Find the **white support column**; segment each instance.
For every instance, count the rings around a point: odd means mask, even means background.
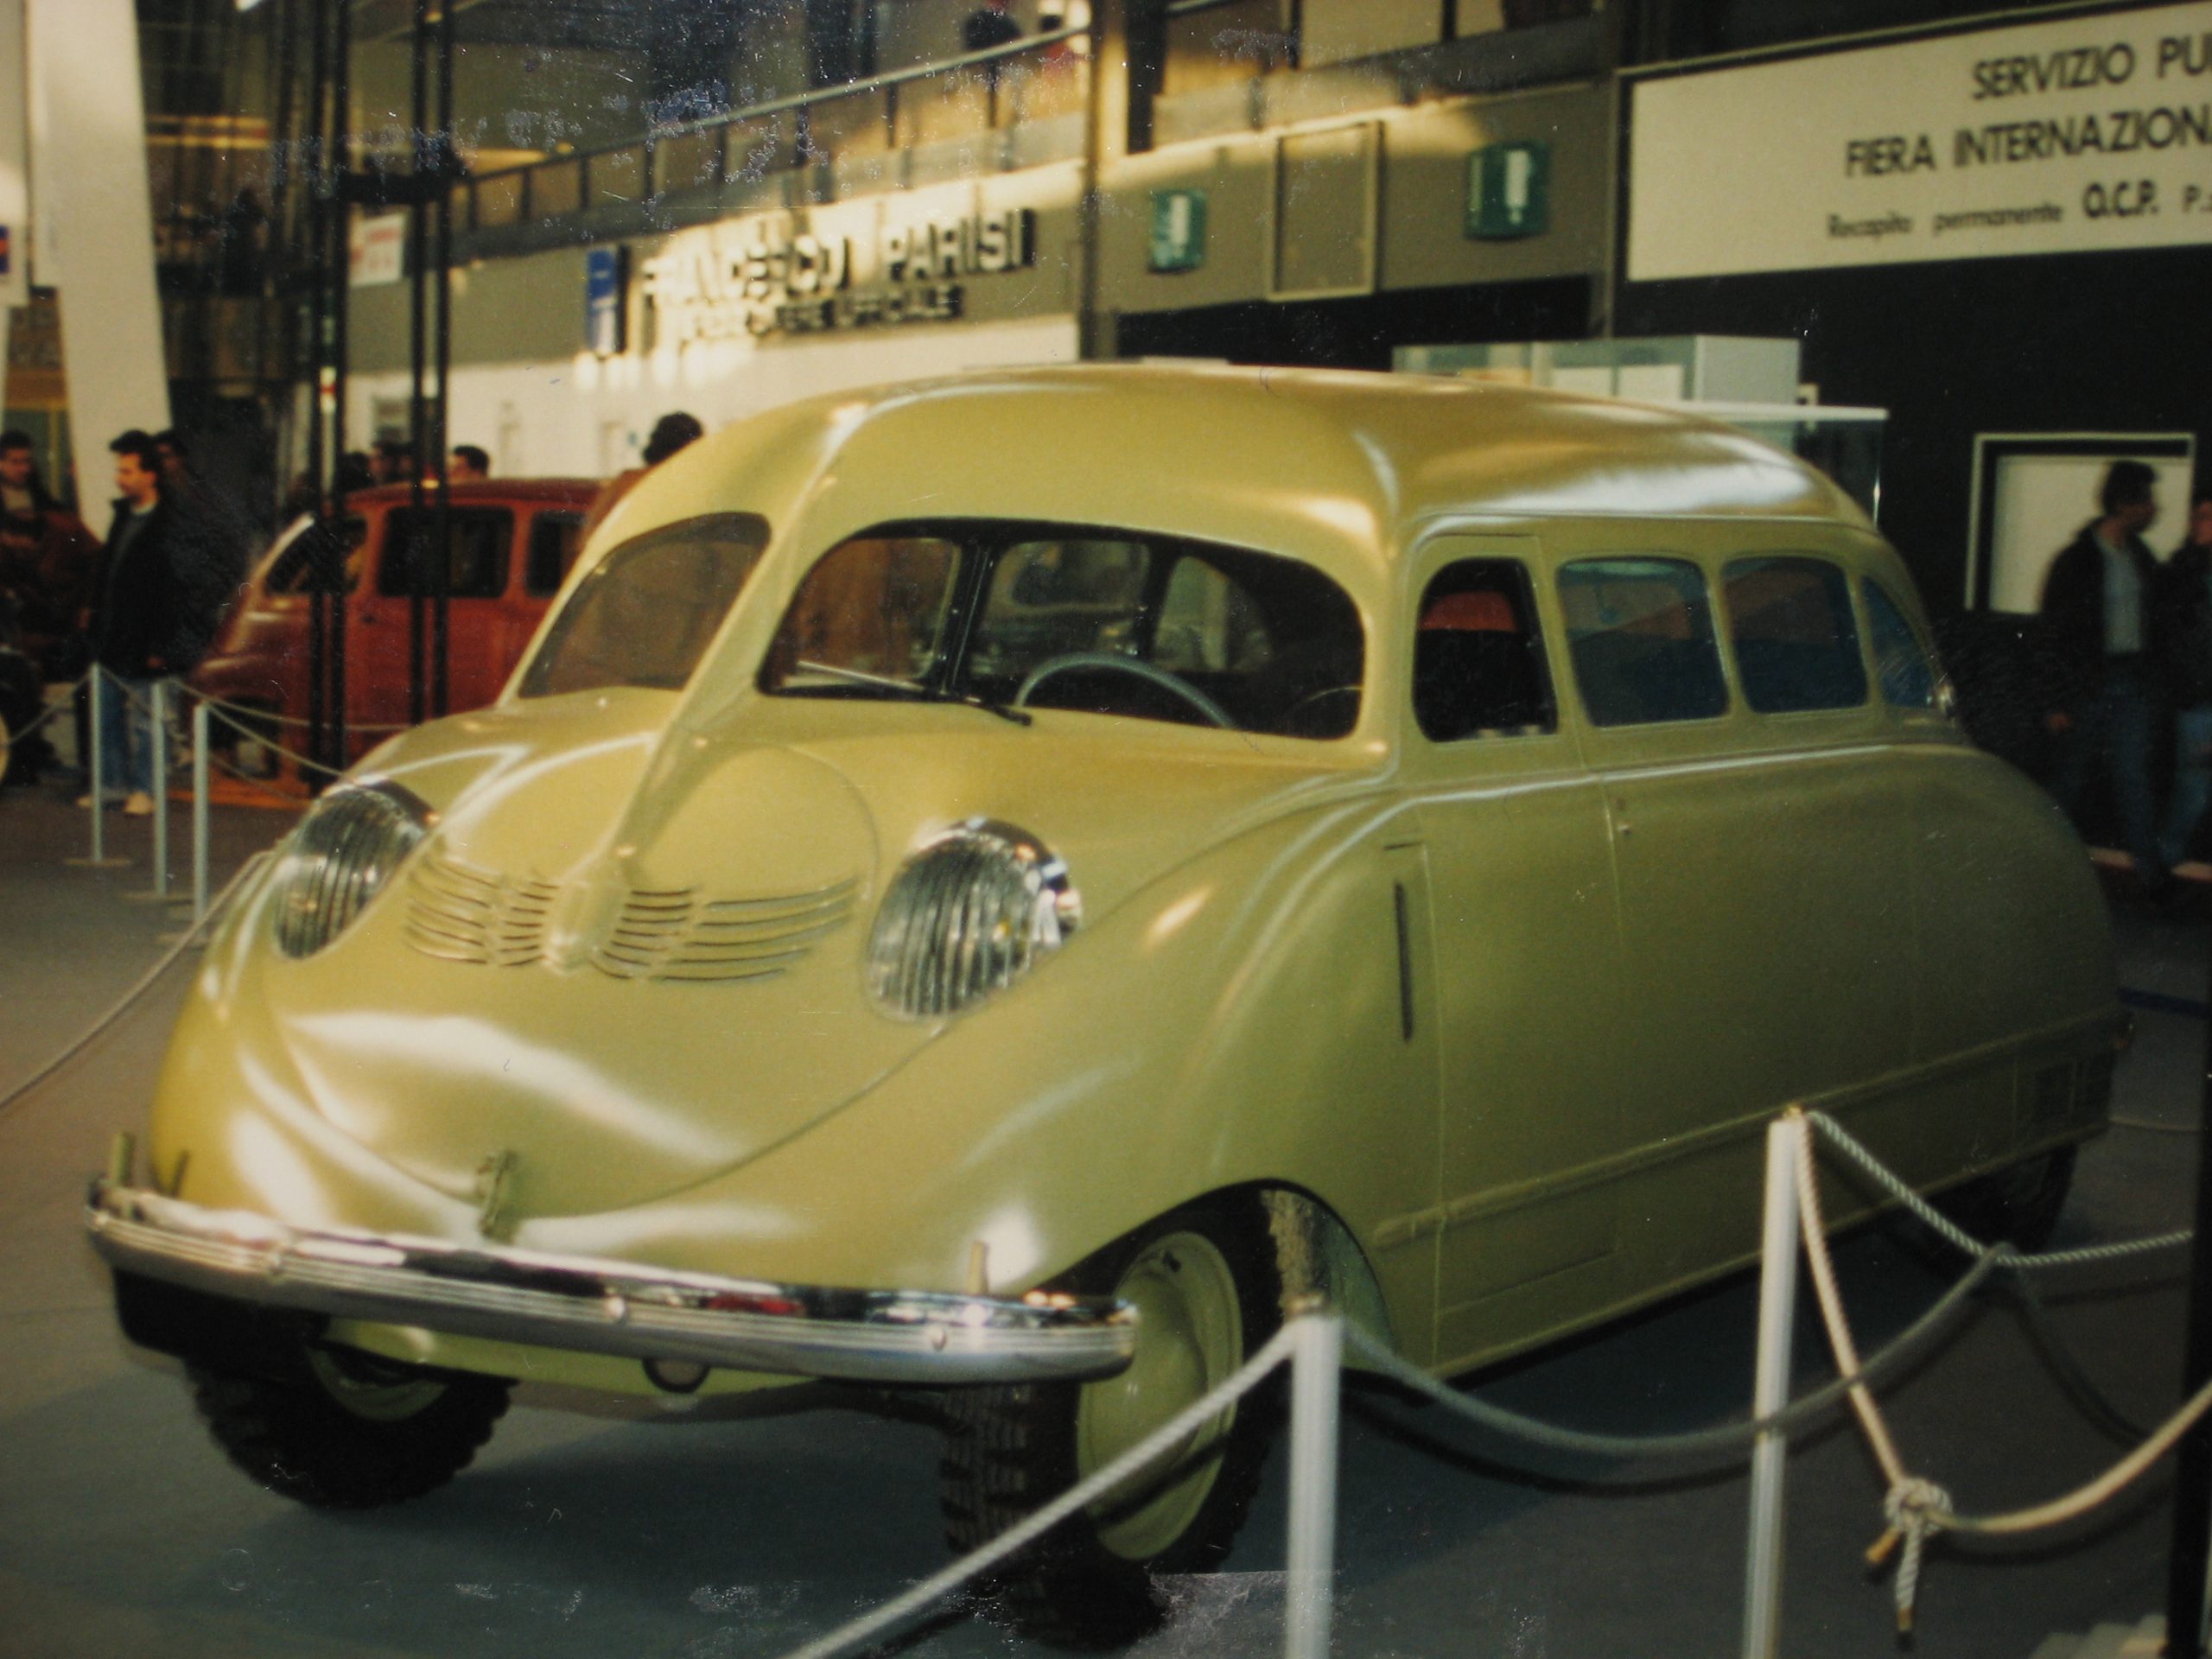
[[[1801,1224],[1795,1177],[1800,1145],[1810,1128],[1802,1116],[1794,1110],[1769,1125],[1758,1326],[1753,1405],[1754,1417],[1765,1417],[1780,1410],[1789,1400]],[[1743,1646],[1744,1659],[1775,1659],[1777,1654],[1783,1552],[1783,1485],[1787,1442],[1784,1434],[1769,1430],[1756,1438],[1752,1464]]]
[[[1299,1316],[1293,1328],[1290,1494],[1284,1652],[1287,1659],[1328,1659],[1332,1615],[1334,1530],[1337,1493],[1340,1384],[1344,1329],[1342,1317],[1332,1311]]]
[[[10,308],[28,303],[29,297],[29,84],[24,0],[0,0],[0,230],[6,237],[7,257],[0,266],[0,402],[4,402],[7,335]]]
[[[168,842],[168,691],[171,683],[163,677],[151,682],[149,723],[151,794],[153,805],[152,829],[152,853],[154,866],[153,897],[159,901],[168,898],[169,875]]]
[[[30,152],[38,238],[35,251],[39,282],[59,289],[72,444],[89,493],[104,473],[108,442],[126,429],[158,430],[170,425],[168,375],[157,291],[137,20],[132,0],[29,0],[28,40],[32,79]]]

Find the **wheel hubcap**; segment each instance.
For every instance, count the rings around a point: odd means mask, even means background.
[[[1123,1273],[1113,1294],[1136,1306],[1140,1336],[1133,1362],[1122,1374],[1083,1388],[1077,1409],[1077,1459],[1078,1478],[1104,1467],[1233,1374],[1243,1361],[1241,1309],[1234,1274],[1219,1249],[1201,1234],[1176,1232],[1148,1243]],[[1091,1508],[1094,1527],[1105,1548],[1129,1560],[1146,1560],[1168,1548],[1190,1527],[1211,1490],[1218,1470],[1217,1451],[1235,1419],[1233,1404],[1208,1420],[1147,1471]]]
[[[308,1350],[308,1363],[315,1378],[335,1402],[353,1414],[370,1421],[393,1422],[407,1420],[431,1406],[443,1393],[446,1385],[380,1364],[371,1357],[318,1347]]]

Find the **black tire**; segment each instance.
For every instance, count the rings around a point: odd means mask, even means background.
[[[2006,1243],[2024,1252],[2037,1252],[2050,1244],[2069,1191],[2077,1149],[2069,1145],[1968,1181],[1939,1197],[1936,1206],[1956,1224],[1986,1243]]]
[[[1142,1311],[1137,1357],[1122,1376],[1090,1383],[1024,1384],[956,1389],[948,1393],[942,1498],[948,1543],[963,1554],[1002,1533],[1233,1373],[1274,1333],[1281,1321],[1281,1274],[1256,1196],[1177,1211],[1077,1270],[1064,1288],[1129,1297]],[[1163,1608],[1152,1574],[1208,1570],[1224,1557],[1250,1507],[1282,1406],[1280,1372],[1192,1438],[1142,1489],[1077,1514],[1001,1567],[995,1582],[1004,1606],[1026,1631],[1065,1646],[1091,1648],[1125,1644],[1158,1624]]]
[[[373,1508],[419,1497],[444,1484],[469,1464],[507,1408],[511,1384],[498,1379],[410,1367],[342,1348],[310,1348],[302,1376],[285,1382],[197,1367],[190,1368],[198,1409],[232,1463],[265,1489],[310,1506],[347,1510]]]

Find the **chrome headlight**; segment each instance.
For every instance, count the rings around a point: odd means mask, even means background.
[[[1058,948],[1080,922],[1080,899],[1070,883],[1067,867],[1035,837],[1011,825],[978,819],[958,825],[912,855],[889,887],[874,925],[867,956],[869,988],[881,1006],[906,1016],[925,1018],[951,1014],[1018,981]]]
[[[324,947],[353,919],[425,835],[436,816],[424,803],[397,784],[378,779],[340,784],[329,790],[298,826],[283,850],[275,880],[276,941],[286,956],[304,958]]]

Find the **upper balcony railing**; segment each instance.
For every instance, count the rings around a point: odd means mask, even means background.
[[[842,85],[820,88],[698,119],[660,125],[625,143],[559,156],[475,176],[455,187],[455,226],[463,233],[607,216],[624,219],[647,205],[690,195],[772,194],[777,179],[825,166],[843,174],[890,174],[907,182],[913,156],[950,149],[967,169],[1020,166],[1080,154],[1082,119],[1090,94],[1085,29],[1065,29]]]

